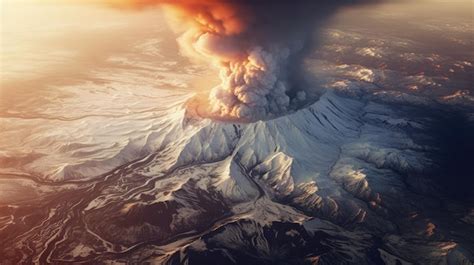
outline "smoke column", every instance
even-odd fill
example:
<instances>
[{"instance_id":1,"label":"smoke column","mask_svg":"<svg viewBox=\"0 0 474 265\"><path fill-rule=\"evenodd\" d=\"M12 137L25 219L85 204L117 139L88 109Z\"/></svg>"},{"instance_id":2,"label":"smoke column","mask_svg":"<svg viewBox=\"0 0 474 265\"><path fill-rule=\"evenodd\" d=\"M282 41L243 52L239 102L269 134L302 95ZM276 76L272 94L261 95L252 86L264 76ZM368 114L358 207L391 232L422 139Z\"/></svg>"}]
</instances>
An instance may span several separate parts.
<instances>
[{"instance_id":1,"label":"smoke column","mask_svg":"<svg viewBox=\"0 0 474 265\"><path fill-rule=\"evenodd\" d=\"M186 28L179 39L180 44L186 54L199 57L209 61L219 68L221 83L210 92L209 100L214 115L228 116L250 120L274 116L290 109L292 105L305 101L306 93L299 84L300 60L309 42L311 33L339 7L362 2L349 0L229 0L112 0L114 5L129 8L143 8L155 5L161 5Z\"/></svg>"}]
</instances>

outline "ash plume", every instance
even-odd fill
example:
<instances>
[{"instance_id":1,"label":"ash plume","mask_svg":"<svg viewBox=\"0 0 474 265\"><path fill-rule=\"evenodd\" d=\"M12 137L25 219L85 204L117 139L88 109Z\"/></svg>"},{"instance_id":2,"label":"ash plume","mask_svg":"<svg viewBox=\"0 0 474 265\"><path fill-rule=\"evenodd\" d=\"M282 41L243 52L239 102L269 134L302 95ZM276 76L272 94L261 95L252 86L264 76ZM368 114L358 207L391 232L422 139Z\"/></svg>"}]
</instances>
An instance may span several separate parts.
<instances>
[{"instance_id":1,"label":"ash plume","mask_svg":"<svg viewBox=\"0 0 474 265\"><path fill-rule=\"evenodd\" d=\"M342 0L253 0L174 0L118 0L117 5L132 8L143 8L155 5L163 5L166 9L180 24L185 25L179 41L186 54L199 57L209 61L219 68L221 83L212 90L209 96L211 111L214 115L235 117L250 120L274 116L287 111L294 105L306 101L306 95L300 80L300 61L305 50L310 43L312 32L340 7L362 3L368 1Z\"/></svg>"}]
</instances>

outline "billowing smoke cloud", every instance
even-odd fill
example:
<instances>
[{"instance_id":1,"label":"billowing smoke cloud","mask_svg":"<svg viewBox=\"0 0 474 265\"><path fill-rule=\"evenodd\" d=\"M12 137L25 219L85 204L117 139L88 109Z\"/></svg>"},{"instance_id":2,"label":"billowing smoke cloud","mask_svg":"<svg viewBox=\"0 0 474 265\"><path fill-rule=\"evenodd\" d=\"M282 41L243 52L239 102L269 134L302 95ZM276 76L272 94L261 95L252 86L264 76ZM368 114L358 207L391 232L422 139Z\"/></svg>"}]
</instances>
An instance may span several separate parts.
<instances>
[{"instance_id":1,"label":"billowing smoke cloud","mask_svg":"<svg viewBox=\"0 0 474 265\"><path fill-rule=\"evenodd\" d=\"M250 120L277 115L290 109L292 105L305 101L306 93L299 83L299 62L309 42L311 33L329 16L339 7L362 2L353 0L212 0L115 0L121 6L139 8L160 4L166 7L186 28L179 42L188 54L197 55L210 61L220 69L221 84L214 88L208 97L214 114L224 116L231 116Z\"/></svg>"}]
</instances>

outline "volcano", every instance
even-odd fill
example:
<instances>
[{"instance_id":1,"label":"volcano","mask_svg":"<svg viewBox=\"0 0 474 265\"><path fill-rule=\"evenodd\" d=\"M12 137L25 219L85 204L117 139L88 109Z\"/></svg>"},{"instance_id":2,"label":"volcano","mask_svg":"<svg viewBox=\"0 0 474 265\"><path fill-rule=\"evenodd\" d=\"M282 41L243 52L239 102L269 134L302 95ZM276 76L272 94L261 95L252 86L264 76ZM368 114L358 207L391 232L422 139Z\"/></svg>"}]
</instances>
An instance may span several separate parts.
<instances>
[{"instance_id":1,"label":"volcano","mask_svg":"<svg viewBox=\"0 0 474 265\"><path fill-rule=\"evenodd\" d=\"M302 78L279 92L285 107L270 108L274 86L258 98L269 104L263 107L254 105L244 116L214 111L210 97L212 85L220 84L215 69L203 62L191 62L180 54L174 31L168 28L162 14L156 10L128 11L95 5L61 6L54 4L19 9L52 22L17 25L36 30L5 31L11 39L31 39L38 47L2 43L13 55L6 56L0 101L0 263L7 264L292 264L472 264L474 260L474 211L472 154L474 150L474 99L472 92L474 65L469 37L473 34L472 15L462 3L404 3L352 6L316 28L317 46L298 54L298 60L286 60L283 68L295 72L280 80ZM83 24L84 15L104 27ZM65 32L59 31L55 15L64 23ZM33 72L18 71L26 62ZM9 3L6 7L14 13L17 4ZM410 21L410 29L400 25L401 21ZM6 20L7 25L17 24L18 20ZM38 49L34 56L25 50ZM242 107L244 100L231 106Z\"/></svg>"}]
</instances>

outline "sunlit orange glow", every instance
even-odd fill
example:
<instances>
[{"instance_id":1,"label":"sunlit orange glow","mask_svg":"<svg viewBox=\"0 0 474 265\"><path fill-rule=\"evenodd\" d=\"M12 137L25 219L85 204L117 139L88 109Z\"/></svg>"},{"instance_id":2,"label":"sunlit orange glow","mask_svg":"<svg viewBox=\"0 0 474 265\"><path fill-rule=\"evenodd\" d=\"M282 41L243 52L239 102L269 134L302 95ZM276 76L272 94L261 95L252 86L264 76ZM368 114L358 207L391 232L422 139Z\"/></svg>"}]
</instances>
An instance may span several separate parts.
<instances>
[{"instance_id":1,"label":"sunlit orange glow","mask_svg":"<svg viewBox=\"0 0 474 265\"><path fill-rule=\"evenodd\" d=\"M201 1L197 0L180 0L176 1L166 0L118 0L116 1L106 1L107 4L117 8L134 9L141 9L158 5L165 7L166 12L179 24L175 28L180 28L184 31L179 40L183 53L189 56L203 58L219 68L221 83L209 96L212 111L219 115L237 117L247 116L250 108L266 105L265 95L269 93L270 89L258 91L258 87L264 82L270 87L277 87L283 95L285 90L283 83L278 83L273 76L275 68L274 58L257 46L249 43L238 37L245 34L253 22L254 15L248 5L222 0ZM271 70L269 78L265 73ZM254 88L255 93L247 91ZM187 27L178 27L184 23ZM281 101L286 104L287 99Z\"/></svg>"},{"instance_id":2,"label":"sunlit orange glow","mask_svg":"<svg viewBox=\"0 0 474 265\"><path fill-rule=\"evenodd\" d=\"M172 12L183 21L191 21L204 32L212 32L218 34L230 35L242 33L247 27L251 17L249 15L247 10L241 5L234 4L229 1L219 0L210 0L206 1L194 0L112 0L105 1L105 3L111 6L119 8L137 9L141 9L158 5L166 6Z\"/></svg>"}]
</instances>

